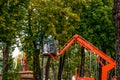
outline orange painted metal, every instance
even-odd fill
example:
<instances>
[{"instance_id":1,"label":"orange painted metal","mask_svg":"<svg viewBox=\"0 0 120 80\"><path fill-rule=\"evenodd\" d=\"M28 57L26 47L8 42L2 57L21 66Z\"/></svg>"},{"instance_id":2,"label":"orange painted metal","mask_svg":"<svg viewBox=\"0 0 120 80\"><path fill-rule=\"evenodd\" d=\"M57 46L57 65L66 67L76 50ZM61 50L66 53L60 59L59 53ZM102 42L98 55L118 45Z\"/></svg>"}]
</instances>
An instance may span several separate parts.
<instances>
[{"instance_id":1,"label":"orange painted metal","mask_svg":"<svg viewBox=\"0 0 120 80\"><path fill-rule=\"evenodd\" d=\"M94 78L90 78L84 77L78 77L77 80L96 80Z\"/></svg>"},{"instance_id":2,"label":"orange painted metal","mask_svg":"<svg viewBox=\"0 0 120 80\"><path fill-rule=\"evenodd\" d=\"M75 71L75 77L74 75L75 80L94 80L94 78L90 77L92 78L84 77L78 77L78 68L76 68Z\"/></svg>"},{"instance_id":3,"label":"orange painted metal","mask_svg":"<svg viewBox=\"0 0 120 80\"><path fill-rule=\"evenodd\" d=\"M104 65L100 59L100 57L98 57L97 60L101 65L101 66L105 66Z\"/></svg>"},{"instance_id":4,"label":"orange painted metal","mask_svg":"<svg viewBox=\"0 0 120 80\"><path fill-rule=\"evenodd\" d=\"M115 75L112 80L117 80L117 77Z\"/></svg>"},{"instance_id":5,"label":"orange painted metal","mask_svg":"<svg viewBox=\"0 0 120 80\"><path fill-rule=\"evenodd\" d=\"M75 79L75 76L73 76L74 78L71 80L95 80L95 79L91 77L92 78L86 77L76 77Z\"/></svg>"},{"instance_id":6,"label":"orange painted metal","mask_svg":"<svg viewBox=\"0 0 120 80\"><path fill-rule=\"evenodd\" d=\"M52 55L51 53L50 56L51 56L54 58L58 58L58 56L61 56L73 43L78 42L76 43L81 44L79 45L85 48L98 55L100 55L98 56L102 58L107 62L109 63L105 65L98 59L98 60L100 63L101 65L102 63L102 71L101 80L107 80L107 75L110 70L114 68L115 68L116 62L116 61L111 58L103 52L89 42L80 36L76 34L77 35L74 35L70 41L57 53L57 56L52 56ZM94 78L85 78L83 77L84 78L79 77L81 78L77 77L76 80L94 80Z\"/></svg>"}]
</instances>

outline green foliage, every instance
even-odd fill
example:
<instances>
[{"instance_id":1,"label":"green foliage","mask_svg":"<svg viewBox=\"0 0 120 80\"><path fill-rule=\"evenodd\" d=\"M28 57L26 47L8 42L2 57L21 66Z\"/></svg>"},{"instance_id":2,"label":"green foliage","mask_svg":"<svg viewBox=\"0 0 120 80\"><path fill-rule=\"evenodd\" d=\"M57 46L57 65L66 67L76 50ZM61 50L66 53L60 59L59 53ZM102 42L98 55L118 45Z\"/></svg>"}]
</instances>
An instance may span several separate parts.
<instances>
[{"instance_id":1,"label":"green foliage","mask_svg":"<svg viewBox=\"0 0 120 80\"><path fill-rule=\"evenodd\" d=\"M3 0L1 1L0 2L0 38L3 42L7 43L12 44L16 42L16 38L20 37L20 39L22 43L21 50L23 49L24 52L27 53L28 67L30 69L32 69L32 64L33 66L32 59L33 54L34 56L35 48L33 44L33 41L40 40L41 42L41 47L43 38L49 35L53 35L59 42L59 47L63 46L75 33L79 34L91 42L96 46L111 55L114 56L114 30L112 16L112 7L113 3L112 0L104 0L106 1L98 0L48 0ZM65 63L66 63L64 69L65 70L66 70L63 77L68 79L68 74L72 72L73 73L74 73L74 69L77 65L78 68L80 64L79 60L80 56L79 50L80 51L79 46L77 52L78 53L74 52L75 45L74 45L66 52L67 56ZM51 65L55 65L54 64L58 65L58 61L56 59L55 63L51 63ZM11 73L7 75L10 76L14 73L9 72ZM68 62L69 57L70 58L70 62L68 63ZM12 65L8 68L12 69ZM70 68L67 64L71 65ZM89 66L89 63L85 64ZM71 69L71 72L69 72L69 69ZM87 59L89 56L88 54ZM55 68L56 66L58 70L58 68L56 65ZM13 64L11 63L10 63L8 64ZM94 55L93 58L94 60ZM10 79L12 78L11 76Z\"/></svg>"},{"instance_id":2,"label":"green foliage","mask_svg":"<svg viewBox=\"0 0 120 80\"><path fill-rule=\"evenodd\" d=\"M26 32L28 32L24 34L28 34L27 38L27 42L33 40L35 40L37 37L39 32L41 31L45 33L45 35L49 35L50 34L56 37L57 40L59 40L59 44L60 46L65 44L71 37L73 35L77 33L84 37L86 39L87 39L98 47L103 50L103 49L109 51L113 51L114 53L114 41L113 43L114 37L114 29L112 21L112 1L91 0L81 0L83 1L75 0L63 0L65 1L60 0L48 1L50 0L42 1L34 0L36 1L33 1L29 8L30 10L30 18L31 16L30 22L31 20L30 25L31 27L28 27ZM80 67L77 64L79 63L78 59L79 58L75 56L80 56L79 54L74 55L74 52L72 56L73 58L70 63L73 64L72 69L73 74L74 72L74 67L76 66ZM33 36L31 37L29 31L30 33L30 28L31 28L31 32ZM66 64L65 69L68 67ZM27 44L29 44L28 42ZM29 49L28 47L27 49ZM109 53L108 51L107 53ZM37 5L38 4L40 5ZM76 60L73 60L74 59Z\"/></svg>"},{"instance_id":3,"label":"green foliage","mask_svg":"<svg viewBox=\"0 0 120 80\"><path fill-rule=\"evenodd\" d=\"M20 75L21 74L14 72L16 71L9 71L5 74L4 79L7 80L21 80Z\"/></svg>"},{"instance_id":4,"label":"green foliage","mask_svg":"<svg viewBox=\"0 0 120 80\"><path fill-rule=\"evenodd\" d=\"M83 37L87 39L98 47L103 50L103 48L107 50L115 52L114 51L114 29L112 17L112 0L108 1L94 0L86 0L86 4L82 6L81 21L80 26L78 30L80 32L79 34L83 36Z\"/></svg>"},{"instance_id":5,"label":"green foliage","mask_svg":"<svg viewBox=\"0 0 120 80\"><path fill-rule=\"evenodd\" d=\"M8 46L8 45L10 46L14 44L17 43L17 39L16 39L18 37L19 34L17 33L20 32L21 29L20 28L19 26L17 26L20 18L23 18L19 16L22 16L21 14L18 14L21 13L19 11L21 9L21 6L23 6L23 4L24 4L24 6L26 6L26 4L28 4L28 2L26 3L26 1L28 1L28 0L2 0L2 1L0 1L0 39L2 41L2 43L5 43ZM3 74L3 79L5 79L5 80L17 80L15 78L18 77L15 75L16 72L14 72L14 70L13 70L13 65L12 65L13 63L11 62L12 61L12 58L11 58L7 56L4 59L10 59L8 61L6 60L6 63L5 60L2 61L5 62L4 64L9 65L9 66L7 66L7 67L5 66L6 67L6 70L3 70L6 71L6 74L5 75ZM8 55L10 52L5 51L5 49L3 49L4 50L4 54L3 55ZM25 2L26 4L24 4ZM4 47L3 45L2 47ZM10 60L10 62L8 62ZM8 68L8 71L7 68ZM9 49L8 50L9 51ZM6 52L6 53L5 53ZM3 67L4 67L4 66ZM9 70L10 69L10 70ZM14 74L14 75L13 75ZM14 78L13 78L14 77Z\"/></svg>"},{"instance_id":6,"label":"green foliage","mask_svg":"<svg viewBox=\"0 0 120 80\"><path fill-rule=\"evenodd\" d=\"M42 27L43 28L44 28L46 34L48 35L50 34L54 36L59 40L62 42L65 41L73 35L74 33L75 28L79 25L76 24L78 24L80 20L79 15L80 14L76 14L78 13L72 10L72 6L70 6L70 5L74 5L75 4L69 3L68 7L67 4L65 7L65 3L67 2L63 1L60 1L62 0L56 1L56 0L54 1L41 1L39 7L39 20ZM61 40L61 38L63 35L64 37Z\"/></svg>"},{"instance_id":7,"label":"green foliage","mask_svg":"<svg viewBox=\"0 0 120 80\"><path fill-rule=\"evenodd\" d=\"M17 80L15 79L20 80L22 80L20 78L20 74L19 74L17 69L15 69L15 67L12 56L11 54L8 59L9 59L8 62L8 70L9 68L8 72L6 72L4 76L3 76L5 80Z\"/></svg>"}]
</instances>

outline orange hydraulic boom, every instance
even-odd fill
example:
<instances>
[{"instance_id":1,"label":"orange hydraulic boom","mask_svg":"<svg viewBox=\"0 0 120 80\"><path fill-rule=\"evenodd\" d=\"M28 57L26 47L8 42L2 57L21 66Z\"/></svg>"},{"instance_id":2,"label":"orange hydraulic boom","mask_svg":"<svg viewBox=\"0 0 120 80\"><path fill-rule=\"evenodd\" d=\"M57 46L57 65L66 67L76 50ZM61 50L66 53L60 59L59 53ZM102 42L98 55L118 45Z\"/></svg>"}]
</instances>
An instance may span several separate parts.
<instances>
[{"instance_id":1,"label":"orange hydraulic boom","mask_svg":"<svg viewBox=\"0 0 120 80\"><path fill-rule=\"evenodd\" d=\"M56 56L51 54L49 55L55 58L57 58L57 57L62 55L72 44L76 42L82 46L83 47L98 55L102 58L107 62L109 63L107 64L103 64L102 61L101 62L99 58L98 60L102 66L102 71L101 80L107 80L108 77L107 76L108 72L112 69L115 68L116 62L116 61L111 58L96 47L86 40L80 36L76 34L77 35L74 35L70 41L58 52ZM76 76L75 80L94 80L94 78L83 78L85 77L81 78L83 77L77 77L79 76L75 75Z\"/></svg>"}]
</instances>

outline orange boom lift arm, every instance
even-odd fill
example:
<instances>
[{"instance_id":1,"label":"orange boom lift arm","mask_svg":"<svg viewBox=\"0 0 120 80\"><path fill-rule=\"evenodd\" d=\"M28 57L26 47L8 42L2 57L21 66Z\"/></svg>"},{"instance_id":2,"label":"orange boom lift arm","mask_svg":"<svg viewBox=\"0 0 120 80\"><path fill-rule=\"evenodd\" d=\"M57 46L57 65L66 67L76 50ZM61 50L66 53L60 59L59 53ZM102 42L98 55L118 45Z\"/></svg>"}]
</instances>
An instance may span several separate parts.
<instances>
[{"instance_id":1,"label":"orange boom lift arm","mask_svg":"<svg viewBox=\"0 0 120 80\"><path fill-rule=\"evenodd\" d=\"M74 35L70 41L58 52L56 56L55 56L51 54L49 55L55 58L58 58L58 56L61 56L70 46L76 42L82 46L83 47L98 55L102 58L107 62L109 63L107 64L104 65L102 62L102 61L99 60L99 57L98 60L99 62L102 66L102 71L101 80L107 80L107 75L110 70L114 68L115 68L116 62L117 61L115 61L111 58L96 47L86 40L80 36L76 34L77 35ZM86 78L83 78L77 77L76 80L95 80L92 78L88 78L90 79Z\"/></svg>"}]
</instances>

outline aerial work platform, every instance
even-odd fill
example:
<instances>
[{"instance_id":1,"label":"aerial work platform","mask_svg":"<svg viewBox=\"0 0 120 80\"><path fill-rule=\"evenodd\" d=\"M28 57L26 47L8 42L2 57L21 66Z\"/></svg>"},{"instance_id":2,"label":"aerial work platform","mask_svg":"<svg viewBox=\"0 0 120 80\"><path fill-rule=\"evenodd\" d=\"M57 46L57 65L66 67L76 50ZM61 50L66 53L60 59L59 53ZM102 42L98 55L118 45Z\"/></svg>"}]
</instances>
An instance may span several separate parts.
<instances>
[{"instance_id":1,"label":"aerial work platform","mask_svg":"<svg viewBox=\"0 0 120 80\"><path fill-rule=\"evenodd\" d=\"M97 59L99 63L100 63L102 67L101 80L108 80L108 73L111 69L115 68L116 64L116 61L114 60L106 54L93 45L88 41L83 38L77 34L73 36L72 39L71 39L67 42L65 46L64 45L62 49L61 49L56 53L51 53L47 52L49 53L44 53L44 55L50 56L56 59L57 58L63 54L70 46L76 42L82 47L86 48L86 49L91 51L92 52L96 54L101 58L107 62L107 64L102 63L102 62L99 58ZM75 74L75 80L94 80L96 79L92 78L79 77L78 74L79 73ZM53 51L56 52L56 51L57 50Z\"/></svg>"}]
</instances>

